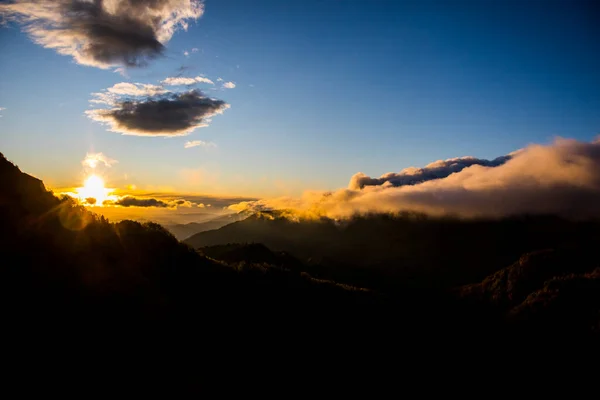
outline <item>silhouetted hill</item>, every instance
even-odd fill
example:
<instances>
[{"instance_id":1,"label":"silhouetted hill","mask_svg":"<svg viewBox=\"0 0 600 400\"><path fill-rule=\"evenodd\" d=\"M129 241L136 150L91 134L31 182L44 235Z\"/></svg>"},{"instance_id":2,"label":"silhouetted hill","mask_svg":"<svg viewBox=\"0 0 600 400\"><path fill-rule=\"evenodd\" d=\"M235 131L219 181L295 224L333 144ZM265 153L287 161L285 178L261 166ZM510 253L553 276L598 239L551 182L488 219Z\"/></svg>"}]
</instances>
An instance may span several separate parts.
<instances>
[{"instance_id":1,"label":"silhouetted hill","mask_svg":"<svg viewBox=\"0 0 600 400\"><path fill-rule=\"evenodd\" d=\"M253 217L192 238L195 245L219 245L196 250L181 242L159 224L128 221L113 223L86 210L68 198L58 198L45 189L41 181L24 173L0 155L0 261L0 309L8 351L16 351L15 360L28 360L24 351L49 360L63 360L68 352L81 353L88 363L76 362L77 369L92 362L130 377L132 369L145 377L134 388L152 392L157 384L182 386L182 376L197 378L203 375L188 366L198 364L209 370L217 364L231 372L232 360L262 360L268 354L281 356L289 362L274 364L277 368L335 355L381 354L406 361L411 353L422 360L424 352L457 350L463 358L467 349L506 342L510 338L521 338L524 332L544 332L543 338L598 336L598 282L597 257L586 249L597 249L598 230L595 222L575 223L549 217L469 222L412 215L362 217L340 224L329 220L292 222L274 215ZM524 252L553 248L554 253L534 253L518 260ZM455 285L483 281L467 289L451 290ZM124 353L132 356L130 364L118 362ZM52 376L54 364L43 370L44 376ZM103 381L103 387L117 388L117 383ZM539 343L536 335L527 344Z\"/></svg>"},{"instance_id":2,"label":"silhouetted hill","mask_svg":"<svg viewBox=\"0 0 600 400\"><path fill-rule=\"evenodd\" d=\"M251 244L231 244L200 248L199 253L208 257L232 263L248 262L249 263L265 263L278 266L297 267L303 265L301 261L294 257L284 252L273 252L264 245L257 243Z\"/></svg>"},{"instance_id":3,"label":"silhouetted hill","mask_svg":"<svg viewBox=\"0 0 600 400\"><path fill-rule=\"evenodd\" d=\"M370 292L316 279L305 273L270 264L263 259L248 258L244 265L227 263L206 258L179 241L159 224L128 221L113 223L88 211L68 198L59 199L44 188L42 182L22 172L3 157L0 157L2 237L0 241L2 302L6 319L33 332L46 324L57 326L90 326L109 330L118 325L123 329L136 328L150 324L183 324L191 332L208 323L213 327L203 333L215 337L239 329L249 323L258 324L273 322L272 316L278 314L278 324L301 326L309 320L321 320L329 324L349 312L358 317L356 306L372 304ZM202 319L188 318L203 309ZM336 318L329 318L331 307L336 309Z\"/></svg>"},{"instance_id":4,"label":"silhouetted hill","mask_svg":"<svg viewBox=\"0 0 600 400\"><path fill-rule=\"evenodd\" d=\"M522 333L525 329L538 334L550 332L576 332L583 336L600 334L600 256L595 249L545 250L526 254L513 264L491 275L479 283L465 286L458 290L459 295L465 299L481 304L491 305L490 311L502 315Z\"/></svg>"},{"instance_id":5,"label":"silhouetted hill","mask_svg":"<svg viewBox=\"0 0 600 400\"><path fill-rule=\"evenodd\" d=\"M508 315L511 323L517 325L518 331L531 330L535 334L544 335L548 332L568 332L572 337L574 332L579 334L577 339L584 340L591 336L597 340L600 335L600 267L590 272L575 274L571 273L554 277L544 282L543 286L529 294L522 303L511 309Z\"/></svg>"},{"instance_id":6,"label":"silhouetted hill","mask_svg":"<svg viewBox=\"0 0 600 400\"><path fill-rule=\"evenodd\" d=\"M233 243L262 243L272 250L288 252L302 260L326 266L341 280L351 270L363 280L372 275L374 284L388 285L392 282L432 287L449 287L475 282L513 262L525 253L547 248L592 247L600 240L600 224L592 221L578 222L565 220L551 216L526 216L495 220L461 220L450 218L429 218L422 215L404 214L399 216L383 215L373 215L355 218L341 224L326 219L295 222L282 218L255 216L213 231L203 232L189 238L185 242L197 248Z\"/></svg>"},{"instance_id":7,"label":"silhouetted hill","mask_svg":"<svg viewBox=\"0 0 600 400\"><path fill-rule=\"evenodd\" d=\"M204 222L192 222L184 224L168 224L164 227L175 236L179 240L184 240L195 234L206 231L220 228L231 223L245 219L248 216L245 214L235 214L221 215L210 219Z\"/></svg>"}]
</instances>

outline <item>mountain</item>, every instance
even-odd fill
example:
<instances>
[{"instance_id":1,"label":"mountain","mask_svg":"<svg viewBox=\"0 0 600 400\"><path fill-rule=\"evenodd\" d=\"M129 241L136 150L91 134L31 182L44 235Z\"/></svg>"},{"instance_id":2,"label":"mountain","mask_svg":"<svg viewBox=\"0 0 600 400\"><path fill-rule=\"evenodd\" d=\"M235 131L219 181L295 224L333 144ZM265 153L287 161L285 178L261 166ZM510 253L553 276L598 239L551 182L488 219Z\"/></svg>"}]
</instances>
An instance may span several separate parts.
<instances>
[{"instance_id":1,"label":"mountain","mask_svg":"<svg viewBox=\"0 0 600 400\"><path fill-rule=\"evenodd\" d=\"M355 361L362 355L384 355L407 364L453 350L455 359L494 350L489 363L516 360L498 349L513 342L533 346L552 340L552 351L599 338L598 269L598 225L594 222L574 222L551 218L520 218L498 221L468 221L432 219L421 216L368 216L341 223L328 220L292 222L275 215L258 215L190 238L203 248L196 250L181 242L159 224L124 221L113 223L86 210L71 199L55 197L38 179L26 174L0 155L0 306L6 350L2 358L11 365L28 362L27 380L55 382L66 375L54 360L68 361L88 379L98 378L89 387L101 386L113 390L128 385L136 391L156 392L156 387L194 389L207 370L230 371L236 362L268 359L288 374L298 362L304 371L306 362L330 358L349 365L370 365L377 360ZM47 360L35 373L30 360ZM102 375L91 374L90 366L103 366ZM108 380L107 373L125 377L125 381ZM133 373L143 376L142 380L132 381Z\"/></svg>"},{"instance_id":2,"label":"mountain","mask_svg":"<svg viewBox=\"0 0 600 400\"><path fill-rule=\"evenodd\" d=\"M351 219L342 223L326 219L295 222L275 215L256 215L245 220L228 225L216 230L198 233L184 242L196 248L234 243L261 243L274 251L285 251L303 260L326 267L330 278L344 280L350 272L362 281L368 278L370 286L385 287L410 284L418 286L445 288L476 282L512 263L525 253L547 248L592 247L600 241L600 224L596 221L570 221L551 216L522 216L497 220L463 220L451 218L429 218L423 215L405 213L400 215L369 215Z\"/></svg>"},{"instance_id":3,"label":"mountain","mask_svg":"<svg viewBox=\"0 0 600 400\"><path fill-rule=\"evenodd\" d=\"M254 263L249 261L244 269L205 257L179 241L163 227L152 222L142 223L125 220L113 224L105 218L94 214L67 197L58 198L45 188L41 181L24 173L0 154L0 176L2 183L0 194L0 210L2 239L0 243L0 255L2 259L2 294L8 299L24 299L13 310L14 316L25 315L33 321L45 320L50 314L55 321L69 322L75 314L79 323L90 323L96 325L99 320L112 323L119 321L127 325L135 321L149 322L168 318L203 301L210 301L216 314L236 315L247 307L255 307L267 313L263 303L277 292L279 304L301 302L306 309L317 306L316 315L328 302L329 290L320 284L319 291L305 290L305 286L311 284L311 277L283 270L276 265L261 263L259 275L252 272ZM276 275L285 277L280 285L270 274L277 269ZM341 289L333 283L331 290L336 293ZM257 293L260 287L260 294L249 298L247 293ZM334 303L339 303L335 295L330 299ZM238 323L244 319L241 315Z\"/></svg>"},{"instance_id":4,"label":"mountain","mask_svg":"<svg viewBox=\"0 0 600 400\"><path fill-rule=\"evenodd\" d=\"M220 215L203 222L192 222L184 224L167 224L163 226L179 240L184 240L197 233L217 229L234 222L240 221L248 217L248 215L241 213L236 213L234 214Z\"/></svg>"},{"instance_id":5,"label":"mountain","mask_svg":"<svg viewBox=\"0 0 600 400\"><path fill-rule=\"evenodd\" d=\"M345 331L345 337L359 336L365 329L387 329L390 321L377 315L387 315L394 303L391 299L367 288L312 276L300 262L266 249L244 248L230 252L223 257L211 252L212 257L200 254L178 240L159 224L124 221L114 223L90 212L67 197L59 198L46 189L41 181L21 171L0 155L0 174L2 184L0 192L0 311L9 341L14 344L26 341L28 350L36 352L59 347L63 357L68 349L79 351L91 343L100 343L105 346L130 353L137 343L146 354L148 342L152 349L147 355L192 354L201 350L203 361L213 352L218 357L254 348L279 348L292 338L304 336L303 345L331 340ZM322 331L317 337L311 334L316 328Z\"/></svg>"},{"instance_id":6,"label":"mountain","mask_svg":"<svg viewBox=\"0 0 600 400\"><path fill-rule=\"evenodd\" d=\"M496 272L478 283L459 288L458 292L461 297L479 304L491 305L490 312L498 313L512 324L519 326L519 335L531 330L536 334L544 334L549 331L558 332L569 330L580 332L582 339L585 335L600 336L600 255L593 249L568 249L558 250L549 249L526 254L513 264Z\"/></svg>"},{"instance_id":7,"label":"mountain","mask_svg":"<svg viewBox=\"0 0 600 400\"><path fill-rule=\"evenodd\" d=\"M296 258L284 252L274 252L270 250L262 244L255 243L253 244L232 244L208 247L205 247L199 250L199 253L211 258L232 263L245 263L266 264L295 269L302 269L303 263Z\"/></svg>"}]
</instances>

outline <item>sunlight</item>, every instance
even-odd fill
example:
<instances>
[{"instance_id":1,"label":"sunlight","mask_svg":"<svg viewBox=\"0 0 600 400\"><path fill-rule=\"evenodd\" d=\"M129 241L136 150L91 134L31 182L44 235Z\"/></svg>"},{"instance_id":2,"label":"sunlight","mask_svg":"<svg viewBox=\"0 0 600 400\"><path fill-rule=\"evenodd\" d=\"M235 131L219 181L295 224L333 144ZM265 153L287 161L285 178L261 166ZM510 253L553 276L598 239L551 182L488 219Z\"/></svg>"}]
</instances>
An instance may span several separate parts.
<instances>
[{"instance_id":1,"label":"sunlight","mask_svg":"<svg viewBox=\"0 0 600 400\"><path fill-rule=\"evenodd\" d=\"M91 205L101 205L105 200L109 199L112 190L105 187L104 180L100 177L96 175L90 175L85 181L83 187L77 188L77 193L80 200L85 202Z\"/></svg>"}]
</instances>

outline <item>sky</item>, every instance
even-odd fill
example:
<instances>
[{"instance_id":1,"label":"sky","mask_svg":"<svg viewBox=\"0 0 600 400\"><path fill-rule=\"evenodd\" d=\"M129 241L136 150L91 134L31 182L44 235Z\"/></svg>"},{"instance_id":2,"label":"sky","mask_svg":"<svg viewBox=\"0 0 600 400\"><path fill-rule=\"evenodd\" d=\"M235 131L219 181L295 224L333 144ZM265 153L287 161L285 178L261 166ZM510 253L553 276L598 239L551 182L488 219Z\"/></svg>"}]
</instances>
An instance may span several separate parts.
<instances>
[{"instance_id":1,"label":"sky","mask_svg":"<svg viewBox=\"0 0 600 400\"><path fill-rule=\"evenodd\" d=\"M137 61L104 58L105 53L68 54L22 30L28 23L5 10L0 35L0 150L23 170L44 180L51 188L76 187L87 177L81 161L88 153L101 153L118 162L104 169L107 186L157 193L192 193L200 195L258 198L300 195L307 190L332 190L347 187L358 171L369 178L464 155L491 161L534 143L551 145L557 136L588 142L600 133L600 7L596 1L396 1L317 0L287 1L205 0L202 10L181 17L179 29L155 33L164 47L155 57L156 40L143 44L151 56L136 66ZM133 86L126 87L125 94L117 94L120 83L151 85L133 87L142 93L135 101L169 92L170 98L195 113L195 122L164 119L164 127L142 132L160 104L135 109L138 119L126 121L112 111L131 99ZM168 77L195 78L194 86L169 86ZM167 2L198 3L190 0L163 0Z\"/></svg>"}]
</instances>

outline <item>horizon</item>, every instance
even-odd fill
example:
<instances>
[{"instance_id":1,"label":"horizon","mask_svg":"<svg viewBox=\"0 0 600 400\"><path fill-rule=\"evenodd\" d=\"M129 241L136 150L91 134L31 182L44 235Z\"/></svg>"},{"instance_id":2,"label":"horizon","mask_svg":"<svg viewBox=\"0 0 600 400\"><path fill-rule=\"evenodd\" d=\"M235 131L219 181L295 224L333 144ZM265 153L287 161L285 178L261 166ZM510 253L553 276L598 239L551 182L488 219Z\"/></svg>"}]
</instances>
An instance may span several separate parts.
<instances>
[{"instance_id":1,"label":"horizon","mask_svg":"<svg viewBox=\"0 0 600 400\"><path fill-rule=\"evenodd\" d=\"M0 29L4 56L0 66L0 148L19 168L42 179L55 192L72 194L96 212L140 218L165 214L179 220L196 210L214 214L250 207L286 206L304 213L331 195L341 197L354 190L359 198L374 197L369 191L395 186L386 196L402 197L401 203L386 206L385 210L402 208L465 213L451 205L414 204L407 188L434 180L440 186L483 167L498 172L482 174L478 179L492 179L516 163L511 154L545 148L548 154L561 153L560 137L593 147L600 130L600 80L595 72L599 69L597 3L582 1L522 2L471 1L289 2L189 1L179 3L180 13L160 16L173 25L155 26L150 47L93 52L87 44L105 45L99 37L85 36L65 12L78 1L45 2L48 14L43 18L31 3L15 0L0 6L4 24ZM340 208L337 204L317 213L338 216L362 210L379 210L373 203ZM98 176L96 196L77 195L91 176ZM158 10L139 8L139 23ZM517 190L507 182L503 194ZM59 26L62 37L48 35ZM561 180L558 174L537 179ZM166 114L164 106L178 107Z\"/></svg>"}]
</instances>

